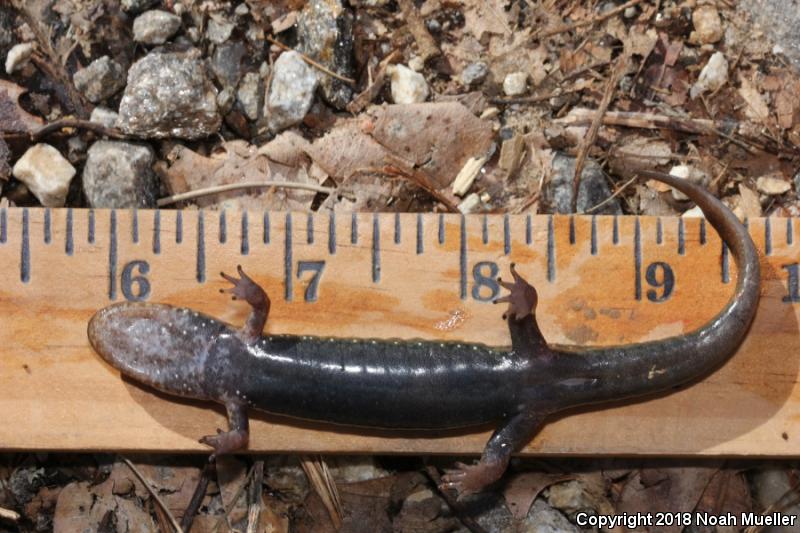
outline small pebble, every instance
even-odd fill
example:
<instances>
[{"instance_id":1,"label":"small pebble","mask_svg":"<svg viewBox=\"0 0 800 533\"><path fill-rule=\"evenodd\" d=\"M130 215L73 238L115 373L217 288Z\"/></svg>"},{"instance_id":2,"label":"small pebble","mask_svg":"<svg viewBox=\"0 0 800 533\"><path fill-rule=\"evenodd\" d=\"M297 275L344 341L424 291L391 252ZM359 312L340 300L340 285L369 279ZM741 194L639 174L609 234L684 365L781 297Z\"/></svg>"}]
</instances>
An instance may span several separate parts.
<instances>
[{"instance_id":1,"label":"small pebble","mask_svg":"<svg viewBox=\"0 0 800 533\"><path fill-rule=\"evenodd\" d=\"M21 43L13 46L8 52L5 63L5 70L7 74L11 74L25 66L28 62L34 50L33 43Z\"/></svg>"},{"instance_id":2,"label":"small pebble","mask_svg":"<svg viewBox=\"0 0 800 533\"><path fill-rule=\"evenodd\" d=\"M97 103L115 94L125 86L126 81L125 72L122 66L108 56L103 56L90 63L87 67L77 71L72 78L76 88L92 102Z\"/></svg>"},{"instance_id":3,"label":"small pebble","mask_svg":"<svg viewBox=\"0 0 800 533\"><path fill-rule=\"evenodd\" d=\"M262 80L258 73L250 72L245 74L238 87L237 94L238 105L249 120L256 121L259 117L259 112L263 105L263 99L264 93Z\"/></svg>"},{"instance_id":4,"label":"small pebble","mask_svg":"<svg viewBox=\"0 0 800 533\"><path fill-rule=\"evenodd\" d=\"M457 206L459 211L463 214L469 214L479 212L482 204L480 197L477 193L471 193Z\"/></svg>"},{"instance_id":5,"label":"small pebble","mask_svg":"<svg viewBox=\"0 0 800 533\"><path fill-rule=\"evenodd\" d=\"M507 75L503 82L503 91L508 96L518 96L524 94L527 90L527 73L521 72L515 72Z\"/></svg>"},{"instance_id":6,"label":"small pebble","mask_svg":"<svg viewBox=\"0 0 800 533\"><path fill-rule=\"evenodd\" d=\"M483 62L474 62L476 63L471 63L462 71L461 76L462 83L467 86L482 83L486 78L489 72L487 64Z\"/></svg>"},{"instance_id":7,"label":"small pebble","mask_svg":"<svg viewBox=\"0 0 800 533\"><path fill-rule=\"evenodd\" d=\"M408 67L412 70L419 73L423 71L424 67L424 60L418 56L413 56L408 62Z\"/></svg>"},{"instance_id":8,"label":"small pebble","mask_svg":"<svg viewBox=\"0 0 800 533\"><path fill-rule=\"evenodd\" d=\"M717 8L711 5L704 5L696 8L692 15L692 20L695 30L690 36L690 42L702 44L711 44L720 40L723 35L722 23Z\"/></svg>"},{"instance_id":9,"label":"small pebble","mask_svg":"<svg viewBox=\"0 0 800 533\"><path fill-rule=\"evenodd\" d=\"M625 9L623 14L624 18L629 19L635 18L638 12L636 6L632 6Z\"/></svg>"},{"instance_id":10,"label":"small pebble","mask_svg":"<svg viewBox=\"0 0 800 533\"><path fill-rule=\"evenodd\" d=\"M156 4L158 0L121 0L121 5L124 11L131 13L139 13L143 11Z\"/></svg>"},{"instance_id":11,"label":"small pebble","mask_svg":"<svg viewBox=\"0 0 800 533\"><path fill-rule=\"evenodd\" d=\"M235 101L236 97L234 91L231 87L227 87L219 92L217 96L217 105L220 113L224 115L228 113L232 107Z\"/></svg>"},{"instance_id":12,"label":"small pebble","mask_svg":"<svg viewBox=\"0 0 800 533\"><path fill-rule=\"evenodd\" d=\"M772 174L765 175L758 178L756 184L758 191L764 194L771 195L780 195L788 192L791 188L791 183L785 180L780 172Z\"/></svg>"},{"instance_id":13,"label":"small pebble","mask_svg":"<svg viewBox=\"0 0 800 533\"><path fill-rule=\"evenodd\" d=\"M397 64L391 71L391 92L393 101L398 104L405 104L420 103L426 101L429 95L429 88L424 76L403 65Z\"/></svg>"},{"instance_id":14,"label":"small pebble","mask_svg":"<svg viewBox=\"0 0 800 533\"><path fill-rule=\"evenodd\" d=\"M90 122L98 123L109 128L114 128L117 120L119 116L118 113L112 110L101 106L96 106L93 110L90 116Z\"/></svg>"},{"instance_id":15,"label":"small pebble","mask_svg":"<svg viewBox=\"0 0 800 533\"><path fill-rule=\"evenodd\" d=\"M687 218L704 218L705 216L700 207L694 206L683 213L681 216Z\"/></svg>"},{"instance_id":16,"label":"small pebble","mask_svg":"<svg viewBox=\"0 0 800 533\"><path fill-rule=\"evenodd\" d=\"M152 169L154 154L150 147L126 142L101 140L96 142L89 148L82 176L84 189L89 205L95 208L155 208L158 191L158 183Z\"/></svg>"},{"instance_id":17,"label":"small pebble","mask_svg":"<svg viewBox=\"0 0 800 533\"><path fill-rule=\"evenodd\" d=\"M62 207L65 203L69 185L76 172L75 168L61 154L57 149L47 144L41 143L30 147L15 164L12 173L15 178L24 183L34 196L46 207Z\"/></svg>"},{"instance_id":18,"label":"small pebble","mask_svg":"<svg viewBox=\"0 0 800 533\"><path fill-rule=\"evenodd\" d=\"M177 32L181 25L181 18L171 13L160 10L149 10L136 17L133 23L133 37L134 41L150 45L158 45L164 43Z\"/></svg>"},{"instance_id":19,"label":"small pebble","mask_svg":"<svg viewBox=\"0 0 800 533\"><path fill-rule=\"evenodd\" d=\"M707 63L701 71L697 82L690 88L690 97L693 99L706 92L711 92L715 91L724 85L728 79L728 63L723 53L719 52L715 52L709 59Z\"/></svg>"},{"instance_id":20,"label":"small pebble","mask_svg":"<svg viewBox=\"0 0 800 533\"><path fill-rule=\"evenodd\" d=\"M316 70L307 64L298 52L290 51L281 54L275 62L273 77L264 111L268 121L269 128L275 133L301 122L311 106L318 83L318 78Z\"/></svg>"},{"instance_id":21,"label":"small pebble","mask_svg":"<svg viewBox=\"0 0 800 533\"><path fill-rule=\"evenodd\" d=\"M229 21L225 20L219 20L213 17L210 17L206 31L206 37L212 42L216 44L221 44L227 41L230 37L235 27L235 25Z\"/></svg>"},{"instance_id":22,"label":"small pebble","mask_svg":"<svg viewBox=\"0 0 800 533\"><path fill-rule=\"evenodd\" d=\"M710 182L710 177L700 169L686 165L675 165L669 172L670 175L689 180L700 185L705 186ZM670 187L673 198L680 201L684 201L690 199L685 194L678 190Z\"/></svg>"}]
</instances>

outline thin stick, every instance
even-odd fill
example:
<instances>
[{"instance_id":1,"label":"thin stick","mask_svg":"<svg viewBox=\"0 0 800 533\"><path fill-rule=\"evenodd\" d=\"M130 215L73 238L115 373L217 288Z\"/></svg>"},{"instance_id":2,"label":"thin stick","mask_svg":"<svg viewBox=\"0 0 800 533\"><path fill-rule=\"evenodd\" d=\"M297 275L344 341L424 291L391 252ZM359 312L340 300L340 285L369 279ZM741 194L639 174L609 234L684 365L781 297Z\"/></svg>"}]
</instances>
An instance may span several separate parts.
<instances>
[{"instance_id":1,"label":"thin stick","mask_svg":"<svg viewBox=\"0 0 800 533\"><path fill-rule=\"evenodd\" d=\"M253 476L255 469L255 465L250 468L250 469L247 475L235 492L230 504L229 509L233 509L236 503L242 495L249 482ZM226 510L223 514L217 521L211 531L211 533L216 533L223 522L227 522L230 530L232 527L229 521L229 510Z\"/></svg>"},{"instance_id":2,"label":"thin stick","mask_svg":"<svg viewBox=\"0 0 800 533\"><path fill-rule=\"evenodd\" d=\"M603 96L592 123L583 141L580 146L576 160L573 182L572 212L576 212L581 178L582 172L589 150L594 143L602 123L603 116L609 106L615 92L616 87L625 69L627 62L627 55L623 55L618 59L616 64L606 86Z\"/></svg>"},{"instance_id":3,"label":"thin stick","mask_svg":"<svg viewBox=\"0 0 800 533\"><path fill-rule=\"evenodd\" d=\"M294 51L298 53L305 62L332 77L346 83L352 85L356 84L356 80L337 74L309 57L303 53L293 49L269 36L265 36L266 40L271 43L286 51Z\"/></svg>"},{"instance_id":4,"label":"thin stick","mask_svg":"<svg viewBox=\"0 0 800 533\"><path fill-rule=\"evenodd\" d=\"M189 503L185 511L181 521L182 528L186 531L190 531L194 519L205 496L211 475L215 472L216 463L213 461L206 461L202 472Z\"/></svg>"},{"instance_id":5,"label":"thin stick","mask_svg":"<svg viewBox=\"0 0 800 533\"><path fill-rule=\"evenodd\" d=\"M289 189L299 189L312 191L329 194L334 194L337 189L313 184L300 183L280 181L262 181L260 182L248 182L216 186L180 193L159 199L156 204L161 207L183 201L216 194L245 189L277 187L281 187Z\"/></svg>"},{"instance_id":6,"label":"thin stick","mask_svg":"<svg viewBox=\"0 0 800 533\"><path fill-rule=\"evenodd\" d=\"M584 26L592 25L612 17L624 11L630 7L632 7L644 1L645 0L630 0L630 1L596 17L570 24L564 25L539 35L535 35L534 38L542 39L566 32L574 30Z\"/></svg>"},{"instance_id":7,"label":"thin stick","mask_svg":"<svg viewBox=\"0 0 800 533\"><path fill-rule=\"evenodd\" d=\"M524 97L504 98L490 98L489 102L495 105L510 105L517 104L536 103L548 100L552 98L575 93L582 91L584 89L569 89L571 90L556 91L543 95L528 96Z\"/></svg>"},{"instance_id":8,"label":"thin stick","mask_svg":"<svg viewBox=\"0 0 800 533\"><path fill-rule=\"evenodd\" d=\"M43 126L30 133L30 138L35 142L55 131L58 131L64 128L73 128L89 130L101 135L116 139L128 139L129 137L121 131L115 128L109 128L99 123L81 119L60 119Z\"/></svg>"},{"instance_id":9,"label":"thin stick","mask_svg":"<svg viewBox=\"0 0 800 533\"><path fill-rule=\"evenodd\" d=\"M479 524L465 511L464 506L455 499L445 490L440 489L441 478L438 471L434 466L428 465L426 468L426 473L434 485L438 493L445 501L459 521L472 533L487 533L485 529Z\"/></svg>"},{"instance_id":10,"label":"thin stick","mask_svg":"<svg viewBox=\"0 0 800 533\"><path fill-rule=\"evenodd\" d=\"M610 196L604 200L597 204L586 210L585 213L590 213L601 208L602 207L618 196L631 184L638 179L638 176L634 176L620 187Z\"/></svg>"},{"instance_id":11,"label":"thin stick","mask_svg":"<svg viewBox=\"0 0 800 533\"><path fill-rule=\"evenodd\" d=\"M248 493L248 515L246 533L257 533L261 512L263 502L262 498L263 484L264 464L264 460L257 460L253 466L253 475Z\"/></svg>"},{"instance_id":12,"label":"thin stick","mask_svg":"<svg viewBox=\"0 0 800 533\"><path fill-rule=\"evenodd\" d=\"M0 519L14 522L18 522L20 518L20 514L12 510L0 507Z\"/></svg>"},{"instance_id":13,"label":"thin stick","mask_svg":"<svg viewBox=\"0 0 800 533\"><path fill-rule=\"evenodd\" d=\"M173 515L158 495L156 491L152 488L150 484L139 471L130 460L122 456L118 457L125 463L144 486L165 514L173 527L177 533L183 533L183 530Z\"/></svg>"}]
</instances>

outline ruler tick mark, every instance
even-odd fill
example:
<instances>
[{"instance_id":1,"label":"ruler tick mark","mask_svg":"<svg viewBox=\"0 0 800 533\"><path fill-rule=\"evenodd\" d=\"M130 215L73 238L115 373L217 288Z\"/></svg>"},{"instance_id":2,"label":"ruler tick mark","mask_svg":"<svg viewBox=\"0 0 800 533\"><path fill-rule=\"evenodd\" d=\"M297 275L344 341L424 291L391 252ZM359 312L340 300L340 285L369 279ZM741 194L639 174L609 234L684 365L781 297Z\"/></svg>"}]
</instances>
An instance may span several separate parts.
<instances>
[{"instance_id":1,"label":"ruler tick mark","mask_svg":"<svg viewBox=\"0 0 800 533\"><path fill-rule=\"evenodd\" d=\"M488 227L488 219L487 215L484 214L482 217L482 241L484 245L488 244L489 240Z\"/></svg>"},{"instance_id":2,"label":"ruler tick mark","mask_svg":"<svg viewBox=\"0 0 800 533\"><path fill-rule=\"evenodd\" d=\"M503 220L504 247L504 254L509 255L511 251L510 219L508 214L505 214Z\"/></svg>"},{"instance_id":3,"label":"ruler tick mark","mask_svg":"<svg viewBox=\"0 0 800 533\"><path fill-rule=\"evenodd\" d=\"M394 244L401 244L401 221L399 213L395 213L394 218Z\"/></svg>"},{"instance_id":4,"label":"ruler tick mark","mask_svg":"<svg viewBox=\"0 0 800 533\"><path fill-rule=\"evenodd\" d=\"M381 268L380 259L380 219L378 213L373 213L372 236L372 280L374 284L380 281Z\"/></svg>"},{"instance_id":5,"label":"ruler tick mark","mask_svg":"<svg viewBox=\"0 0 800 533\"><path fill-rule=\"evenodd\" d=\"M270 217L268 212L265 212L263 216L263 229L262 227L263 234L263 244L269 244L271 235L270 234Z\"/></svg>"},{"instance_id":6,"label":"ruler tick mark","mask_svg":"<svg viewBox=\"0 0 800 533\"><path fill-rule=\"evenodd\" d=\"M726 284L730 282L729 259L728 247L723 241L722 245L721 256L721 276L722 282Z\"/></svg>"},{"instance_id":7,"label":"ruler tick mark","mask_svg":"<svg viewBox=\"0 0 800 533\"><path fill-rule=\"evenodd\" d=\"M656 223L656 244L660 245L663 244L663 228L662 221L661 217L658 217Z\"/></svg>"},{"instance_id":8,"label":"ruler tick mark","mask_svg":"<svg viewBox=\"0 0 800 533\"><path fill-rule=\"evenodd\" d=\"M532 234L532 218L529 213L526 217L526 222L525 239L526 245L532 244L533 237Z\"/></svg>"},{"instance_id":9,"label":"ruler tick mark","mask_svg":"<svg viewBox=\"0 0 800 533\"><path fill-rule=\"evenodd\" d=\"M90 209L88 215L88 230L87 240L89 244L95 244L95 213L93 209Z\"/></svg>"},{"instance_id":10,"label":"ruler tick mark","mask_svg":"<svg viewBox=\"0 0 800 533\"><path fill-rule=\"evenodd\" d=\"M139 240L139 233L138 214L138 210L134 207L132 211L131 238L133 243L138 244Z\"/></svg>"},{"instance_id":11,"label":"ruler tick mark","mask_svg":"<svg viewBox=\"0 0 800 533\"><path fill-rule=\"evenodd\" d=\"M204 210L198 210L197 225L196 259L196 279L198 283L204 283L206 279L205 248Z\"/></svg>"},{"instance_id":12,"label":"ruler tick mark","mask_svg":"<svg viewBox=\"0 0 800 533\"><path fill-rule=\"evenodd\" d=\"M635 220L634 239L635 286L635 299L639 302L642 298L642 282L641 278L642 260L641 229L638 215Z\"/></svg>"},{"instance_id":13,"label":"ruler tick mark","mask_svg":"<svg viewBox=\"0 0 800 533\"><path fill-rule=\"evenodd\" d=\"M68 208L66 215L65 242L65 253L69 256L73 255L74 250L73 233L73 212L72 208Z\"/></svg>"},{"instance_id":14,"label":"ruler tick mark","mask_svg":"<svg viewBox=\"0 0 800 533\"><path fill-rule=\"evenodd\" d=\"M160 212L157 208L153 213L153 227L152 246L152 250L155 255L160 254L161 249L160 236Z\"/></svg>"},{"instance_id":15,"label":"ruler tick mark","mask_svg":"<svg viewBox=\"0 0 800 533\"><path fill-rule=\"evenodd\" d=\"M336 231L335 212L331 211L329 215L328 234L328 249L330 254L332 255L336 253Z\"/></svg>"},{"instance_id":16,"label":"ruler tick mark","mask_svg":"<svg viewBox=\"0 0 800 533\"><path fill-rule=\"evenodd\" d=\"M618 216L614 214L613 218L612 241L613 245L618 245L619 243L619 229Z\"/></svg>"},{"instance_id":17,"label":"ruler tick mark","mask_svg":"<svg viewBox=\"0 0 800 533\"><path fill-rule=\"evenodd\" d=\"M554 282L556 277L555 260L555 251L554 224L553 215L548 215L547 238L547 280L550 282Z\"/></svg>"},{"instance_id":18,"label":"ruler tick mark","mask_svg":"<svg viewBox=\"0 0 800 533\"><path fill-rule=\"evenodd\" d=\"M793 245L793 217L788 217L786 223L786 241L787 245Z\"/></svg>"},{"instance_id":19,"label":"ruler tick mark","mask_svg":"<svg viewBox=\"0 0 800 533\"><path fill-rule=\"evenodd\" d=\"M569 241L570 245L574 245L576 243L576 239L575 220L573 215L569 215Z\"/></svg>"},{"instance_id":20,"label":"ruler tick mark","mask_svg":"<svg viewBox=\"0 0 800 533\"><path fill-rule=\"evenodd\" d=\"M355 212L351 214L351 244L355 245L358 241L358 218Z\"/></svg>"},{"instance_id":21,"label":"ruler tick mark","mask_svg":"<svg viewBox=\"0 0 800 533\"><path fill-rule=\"evenodd\" d=\"M678 255L685 255L685 226L683 218L679 216L678 223Z\"/></svg>"},{"instance_id":22,"label":"ruler tick mark","mask_svg":"<svg viewBox=\"0 0 800 533\"><path fill-rule=\"evenodd\" d=\"M592 215L591 220L591 228L590 247L590 251L591 255L597 255L598 250L597 235L597 226L596 215Z\"/></svg>"},{"instance_id":23,"label":"ruler tick mark","mask_svg":"<svg viewBox=\"0 0 800 533\"><path fill-rule=\"evenodd\" d=\"M49 207L45 209L44 215L44 219L43 238L45 244L50 244L52 239L51 220L51 210Z\"/></svg>"},{"instance_id":24,"label":"ruler tick mark","mask_svg":"<svg viewBox=\"0 0 800 533\"><path fill-rule=\"evenodd\" d=\"M20 261L20 278L23 283L28 283L30 279L30 269L31 265L30 260L30 247L29 224L29 212L27 208L24 208L22 214L22 237Z\"/></svg>"},{"instance_id":25,"label":"ruler tick mark","mask_svg":"<svg viewBox=\"0 0 800 533\"><path fill-rule=\"evenodd\" d=\"M249 232L248 213L246 210L242 212L241 220L240 245L240 251L241 255L245 256L249 254Z\"/></svg>"},{"instance_id":26,"label":"ruler tick mark","mask_svg":"<svg viewBox=\"0 0 800 533\"><path fill-rule=\"evenodd\" d=\"M116 299L116 283L117 259L117 225L116 210L112 209L110 213L109 230L109 258L108 262L109 290L108 295L110 300L113 301Z\"/></svg>"},{"instance_id":27,"label":"ruler tick mark","mask_svg":"<svg viewBox=\"0 0 800 533\"><path fill-rule=\"evenodd\" d=\"M772 240L771 221L770 217L766 217L764 222L765 226L764 225L765 239L765 255L772 255Z\"/></svg>"},{"instance_id":28,"label":"ruler tick mark","mask_svg":"<svg viewBox=\"0 0 800 533\"><path fill-rule=\"evenodd\" d=\"M183 239L183 228L182 215L182 211L178 210L176 213L175 241L177 244L181 244Z\"/></svg>"},{"instance_id":29,"label":"ruler tick mark","mask_svg":"<svg viewBox=\"0 0 800 533\"><path fill-rule=\"evenodd\" d=\"M226 209L221 209L219 217L219 227L218 240L220 244L226 243L227 239L227 232Z\"/></svg>"},{"instance_id":30,"label":"ruler tick mark","mask_svg":"<svg viewBox=\"0 0 800 533\"><path fill-rule=\"evenodd\" d=\"M284 260L284 273L285 277L284 281L285 291L285 301L292 301L293 284L292 275L293 264L292 251L292 218L291 213L287 213L285 217L285 226L284 231L285 235Z\"/></svg>"},{"instance_id":31,"label":"ruler tick mark","mask_svg":"<svg viewBox=\"0 0 800 533\"><path fill-rule=\"evenodd\" d=\"M307 239L307 244L314 244L314 217L313 213L308 213L307 216L306 227Z\"/></svg>"},{"instance_id":32,"label":"ruler tick mark","mask_svg":"<svg viewBox=\"0 0 800 533\"><path fill-rule=\"evenodd\" d=\"M465 300L467 296L467 245L466 222L466 218L462 213L460 216L460 241L459 254L460 276L460 299Z\"/></svg>"},{"instance_id":33,"label":"ruler tick mark","mask_svg":"<svg viewBox=\"0 0 800 533\"><path fill-rule=\"evenodd\" d=\"M444 215L439 213L438 220L438 240L439 244L444 244L445 240L445 236Z\"/></svg>"},{"instance_id":34,"label":"ruler tick mark","mask_svg":"<svg viewBox=\"0 0 800 533\"><path fill-rule=\"evenodd\" d=\"M4 244L7 240L7 212L6 208L0 208L0 244Z\"/></svg>"},{"instance_id":35,"label":"ruler tick mark","mask_svg":"<svg viewBox=\"0 0 800 533\"><path fill-rule=\"evenodd\" d=\"M418 213L416 219L416 253L419 255L423 253L424 249L423 236L424 233L423 228L423 219L421 213Z\"/></svg>"}]
</instances>

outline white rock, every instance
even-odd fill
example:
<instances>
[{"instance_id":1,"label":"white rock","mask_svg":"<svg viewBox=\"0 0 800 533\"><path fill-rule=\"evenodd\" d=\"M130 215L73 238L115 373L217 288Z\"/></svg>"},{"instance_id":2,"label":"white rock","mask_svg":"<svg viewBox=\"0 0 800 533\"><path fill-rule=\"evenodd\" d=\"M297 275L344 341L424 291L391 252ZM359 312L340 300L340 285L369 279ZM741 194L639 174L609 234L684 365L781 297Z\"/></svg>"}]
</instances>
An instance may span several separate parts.
<instances>
[{"instance_id":1,"label":"white rock","mask_svg":"<svg viewBox=\"0 0 800 533\"><path fill-rule=\"evenodd\" d=\"M775 173L773 174L765 175L758 178L756 184L758 191L764 194L771 195L780 195L788 192L791 188L791 183L783 179L781 173Z\"/></svg>"},{"instance_id":2,"label":"white rock","mask_svg":"<svg viewBox=\"0 0 800 533\"><path fill-rule=\"evenodd\" d=\"M119 116L118 113L112 110L101 106L96 106L93 110L90 116L90 122L102 124L104 126L110 128L114 128L117 120Z\"/></svg>"},{"instance_id":3,"label":"white rock","mask_svg":"<svg viewBox=\"0 0 800 533\"><path fill-rule=\"evenodd\" d=\"M424 62L422 58L418 56L413 56L408 62L408 67L416 72L421 72L424 68Z\"/></svg>"},{"instance_id":4,"label":"white rock","mask_svg":"<svg viewBox=\"0 0 800 533\"><path fill-rule=\"evenodd\" d=\"M706 218L700 207L696 206L684 212L681 216L687 218Z\"/></svg>"},{"instance_id":5,"label":"white rock","mask_svg":"<svg viewBox=\"0 0 800 533\"><path fill-rule=\"evenodd\" d=\"M708 184L710 180L709 176L704 172L698 168L685 165L678 165L673 167L669 172L670 175L682 178L704 186ZM677 200L684 201L690 199L685 194L672 187L672 196Z\"/></svg>"},{"instance_id":6,"label":"white rock","mask_svg":"<svg viewBox=\"0 0 800 533\"><path fill-rule=\"evenodd\" d=\"M143 13L136 18L133 23L133 35L134 41L146 44L153 45L163 44L178 31L181 25L181 18L171 13L160 10L151 10Z\"/></svg>"},{"instance_id":7,"label":"white rock","mask_svg":"<svg viewBox=\"0 0 800 533\"><path fill-rule=\"evenodd\" d=\"M429 95L429 88L424 76L403 65L396 65L391 72L391 93L394 102L398 104L408 104L425 102Z\"/></svg>"},{"instance_id":8,"label":"white rock","mask_svg":"<svg viewBox=\"0 0 800 533\"><path fill-rule=\"evenodd\" d=\"M11 74L17 70L21 69L29 61L34 49L32 43L21 43L12 47L7 54L5 65L6 74Z\"/></svg>"},{"instance_id":9,"label":"white rock","mask_svg":"<svg viewBox=\"0 0 800 533\"><path fill-rule=\"evenodd\" d=\"M523 72L515 72L507 75L503 82L503 91L508 96L517 96L525 93L527 89L527 73Z\"/></svg>"},{"instance_id":10,"label":"white rock","mask_svg":"<svg viewBox=\"0 0 800 533\"><path fill-rule=\"evenodd\" d=\"M277 132L301 122L310 108L314 98L315 91L319 83L316 70L307 64L299 53L292 51L281 53L275 62L273 77L264 110L271 130Z\"/></svg>"},{"instance_id":11,"label":"white rock","mask_svg":"<svg viewBox=\"0 0 800 533\"><path fill-rule=\"evenodd\" d=\"M468 214L476 212L480 209L482 201L477 193L471 193L457 206L459 211L464 214Z\"/></svg>"},{"instance_id":12,"label":"white rock","mask_svg":"<svg viewBox=\"0 0 800 533\"><path fill-rule=\"evenodd\" d=\"M696 83L690 88L690 97L693 99L706 92L712 92L723 86L728 81L728 63L724 55L720 52L715 52L709 59L707 63L703 68Z\"/></svg>"},{"instance_id":13,"label":"white rock","mask_svg":"<svg viewBox=\"0 0 800 533\"><path fill-rule=\"evenodd\" d=\"M57 149L47 144L41 143L28 149L25 153L15 164L12 172L13 176L25 184L29 189L45 207L62 207L65 203L69 185L76 172L75 168L60 153Z\"/></svg>"},{"instance_id":14,"label":"white rock","mask_svg":"<svg viewBox=\"0 0 800 533\"><path fill-rule=\"evenodd\" d=\"M711 5L704 5L699 7L693 12L692 19L695 31L691 33L689 40L694 43L705 44L710 44L719 41L723 35L722 25L719 13L715 7Z\"/></svg>"}]
</instances>

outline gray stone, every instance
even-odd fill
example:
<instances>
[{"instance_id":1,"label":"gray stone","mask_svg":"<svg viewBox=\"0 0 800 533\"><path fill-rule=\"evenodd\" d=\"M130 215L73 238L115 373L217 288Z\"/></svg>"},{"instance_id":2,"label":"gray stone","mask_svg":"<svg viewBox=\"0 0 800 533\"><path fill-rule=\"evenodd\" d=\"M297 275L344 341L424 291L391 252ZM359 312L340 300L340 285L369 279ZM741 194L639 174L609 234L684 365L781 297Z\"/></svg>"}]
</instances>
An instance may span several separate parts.
<instances>
[{"instance_id":1,"label":"gray stone","mask_svg":"<svg viewBox=\"0 0 800 533\"><path fill-rule=\"evenodd\" d=\"M115 124L119 117L118 113L110 109L100 106L96 106L93 110L90 116L90 122L99 123L106 127L111 128L115 127Z\"/></svg>"},{"instance_id":2,"label":"gray stone","mask_svg":"<svg viewBox=\"0 0 800 533\"><path fill-rule=\"evenodd\" d=\"M251 72L244 75L237 92L237 98L240 108L247 118L253 121L258 120L260 111L263 105L263 101L264 93L262 80L259 74Z\"/></svg>"},{"instance_id":3,"label":"gray stone","mask_svg":"<svg viewBox=\"0 0 800 533\"><path fill-rule=\"evenodd\" d=\"M228 113L231 109L235 101L236 96L233 89L231 87L227 87L218 93L217 99L217 103L218 107L220 113L224 115Z\"/></svg>"},{"instance_id":4,"label":"gray stone","mask_svg":"<svg viewBox=\"0 0 800 533\"><path fill-rule=\"evenodd\" d=\"M232 22L211 17L209 20L206 30L206 36L210 42L217 44L221 44L227 41L230 37L235 26Z\"/></svg>"},{"instance_id":5,"label":"gray stone","mask_svg":"<svg viewBox=\"0 0 800 533\"><path fill-rule=\"evenodd\" d=\"M77 89L87 97L91 102L96 103L115 94L125 86L125 73L122 66L107 56L103 56L90 63L87 67L76 72L73 77L73 81Z\"/></svg>"},{"instance_id":6,"label":"gray stone","mask_svg":"<svg viewBox=\"0 0 800 533\"><path fill-rule=\"evenodd\" d=\"M154 153L149 146L117 141L98 141L90 147L83 173L83 186L89 205L96 208L155 208L158 194L158 183L152 168Z\"/></svg>"},{"instance_id":7,"label":"gray stone","mask_svg":"<svg viewBox=\"0 0 800 533\"><path fill-rule=\"evenodd\" d=\"M542 499L536 499L530 509L519 530L522 533L580 533L581 529L572 524L563 514L549 506Z\"/></svg>"},{"instance_id":8,"label":"gray stone","mask_svg":"<svg viewBox=\"0 0 800 533\"><path fill-rule=\"evenodd\" d=\"M553 158L551 179L546 185L544 191L544 200L552 212L565 214L572 212L573 182L576 160L572 157L559 153ZM578 212L583 212L595 206L608 199L612 194L605 179L601 167L594 161L587 158L582 172L578 194L577 203ZM622 210L618 200L613 198L592 214L622 214Z\"/></svg>"},{"instance_id":9,"label":"gray stone","mask_svg":"<svg viewBox=\"0 0 800 533\"><path fill-rule=\"evenodd\" d=\"M350 10L344 6L340 0L310 0L297 17L297 31L300 51L319 62L332 71L345 77L353 78L355 71L353 57L353 16ZM320 80L321 93L324 100L337 109L344 109L353 97L352 88L347 84L328 75L321 75Z\"/></svg>"},{"instance_id":10,"label":"gray stone","mask_svg":"<svg viewBox=\"0 0 800 533\"><path fill-rule=\"evenodd\" d=\"M156 45L163 44L178 31L181 25L181 18L171 13L160 10L151 10L143 13L136 18L133 23L133 35L134 41L150 45Z\"/></svg>"},{"instance_id":11,"label":"gray stone","mask_svg":"<svg viewBox=\"0 0 800 533\"><path fill-rule=\"evenodd\" d=\"M408 104L421 103L427 100L430 92L427 82L423 75L399 63L391 68L390 88L393 102L397 104Z\"/></svg>"},{"instance_id":12,"label":"gray stone","mask_svg":"<svg viewBox=\"0 0 800 533\"><path fill-rule=\"evenodd\" d=\"M468 86L474 84L482 83L486 78L488 74L488 66L483 62L476 62L468 65L461 73L461 79L464 84Z\"/></svg>"},{"instance_id":13,"label":"gray stone","mask_svg":"<svg viewBox=\"0 0 800 533\"><path fill-rule=\"evenodd\" d=\"M246 47L240 41L235 41L222 44L216 47L211 59L210 66L212 71L220 84L226 87L236 87L242 76L242 62L247 52Z\"/></svg>"},{"instance_id":14,"label":"gray stone","mask_svg":"<svg viewBox=\"0 0 800 533\"><path fill-rule=\"evenodd\" d=\"M12 172L14 177L25 184L34 196L46 207L60 207L64 206L70 182L77 171L70 163L57 149L47 144L41 143L30 147L15 164Z\"/></svg>"},{"instance_id":15,"label":"gray stone","mask_svg":"<svg viewBox=\"0 0 800 533\"><path fill-rule=\"evenodd\" d=\"M134 14L139 13L143 11L156 4L158 0L121 0L121 6L124 11Z\"/></svg>"},{"instance_id":16,"label":"gray stone","mask_svg":"<svg viewBox=\"0 0 800 533\"><path fill-rule=\"evenodd\" d=\"M196 139L208 136L219 129L222 120L217 107L217 91L207 76L206 69L197 48L182 52L152 51L133 65L128 74L128 83L119 108L120 117L116 125L128 134L149 138L177 137L187 139Z\"/></svg>"},{"instance_id":17,"label":"gray stone","mask_svg":"<svg viewBox=\"0 0 800 533\"><path fill-rule=\"evenodd\" d=\"M274 64L274 73L266 103L265 110L269 127L272 131L277 132L301 122L311 106L318 83L317 71L307 64L298 52L290 51L281 54Z\"/></svg>"},{"instance_id":18,"label":"gray stone","mask_svg":"<svg viewBox=\"0 0 800 533\"><path fill-rule=\"evenodd\" d=\"M744 0L737 3L737 9L742 9L750 13L755 24L744 26L747 30L745 36L752 37L755 29L762 29L768 40L780 47L793 64L796 69L800 69L800 13L797 0ZM727 34L725 40L728 44Z\"/></svg>"},{"instance_id":19,"label":"gray stone","mask_svg":"<svg viewBox=\"0 0 800 533\"><path fill-rule=\"evenodd\" d=\"M25 66L28 62L34 51L33 43L24 43L20 44L17 44L10 48L7 54L5 62L5 70L7 74L11 74Z\"/></svg>"}]
</instances>

